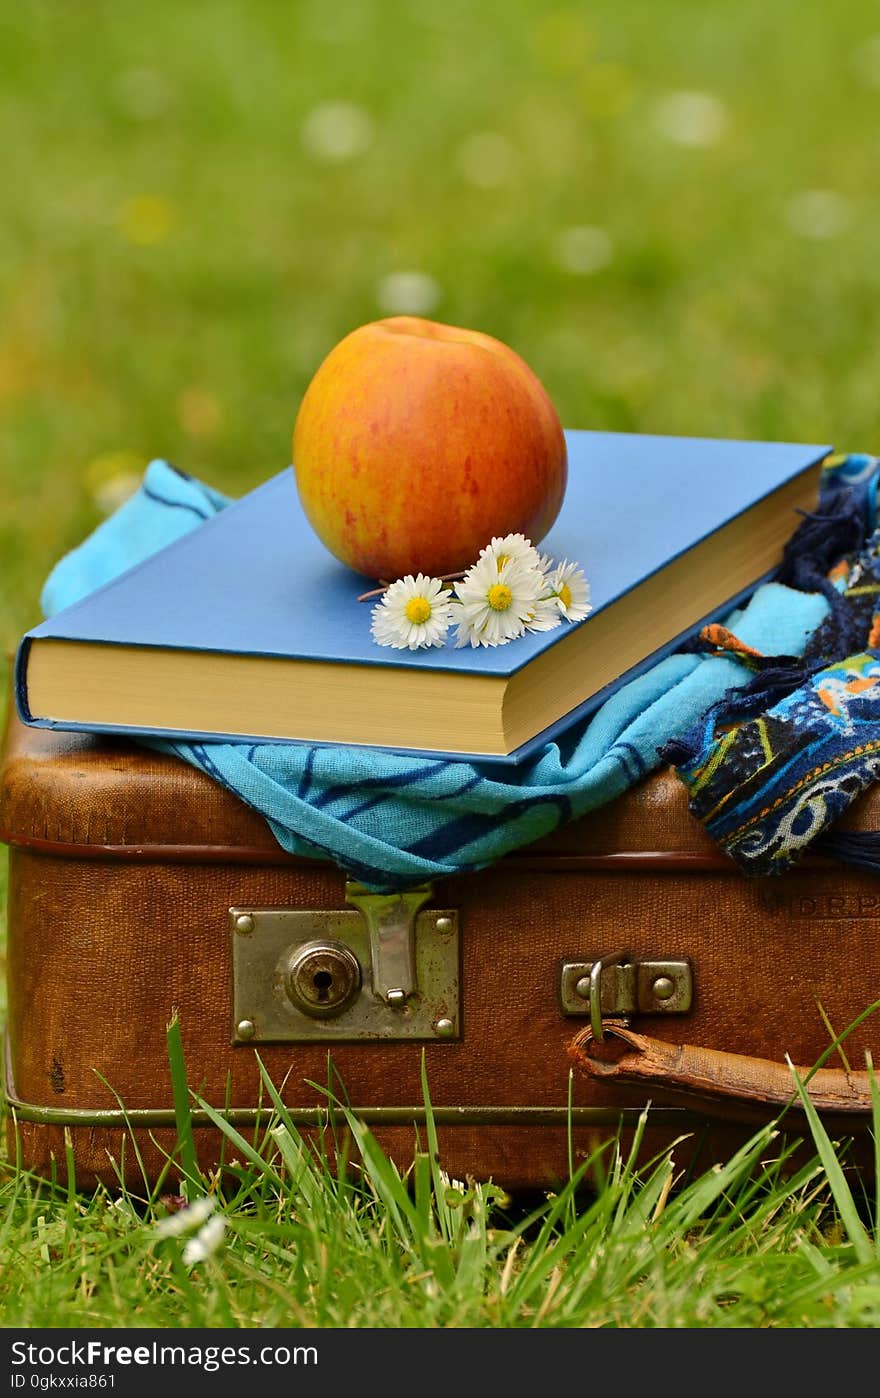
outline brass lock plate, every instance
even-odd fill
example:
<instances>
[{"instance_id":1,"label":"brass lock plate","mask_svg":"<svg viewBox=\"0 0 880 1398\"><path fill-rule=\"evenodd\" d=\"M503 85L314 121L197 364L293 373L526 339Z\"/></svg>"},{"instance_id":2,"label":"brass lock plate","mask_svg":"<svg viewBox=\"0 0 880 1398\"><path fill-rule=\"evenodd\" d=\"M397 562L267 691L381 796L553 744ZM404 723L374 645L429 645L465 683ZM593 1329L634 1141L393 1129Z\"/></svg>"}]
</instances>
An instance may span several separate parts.
<instances>
[{"instance_id":1,"label":"brass lock plate","mask_svg":"<svg viewBox=\"0 0 880 1398\"><path fill-rule=\"evenodd\" d=\"M233 1044L416 1040L455 1040L460 1037L459 934L457 910L432 909L415 914L413 925L415 987L401 1003L389 1003L387 990L374 985L374 958L369 927L360 910L319 911L234 907L229 910L233 981Z\"/></svg>"}]
</instances>

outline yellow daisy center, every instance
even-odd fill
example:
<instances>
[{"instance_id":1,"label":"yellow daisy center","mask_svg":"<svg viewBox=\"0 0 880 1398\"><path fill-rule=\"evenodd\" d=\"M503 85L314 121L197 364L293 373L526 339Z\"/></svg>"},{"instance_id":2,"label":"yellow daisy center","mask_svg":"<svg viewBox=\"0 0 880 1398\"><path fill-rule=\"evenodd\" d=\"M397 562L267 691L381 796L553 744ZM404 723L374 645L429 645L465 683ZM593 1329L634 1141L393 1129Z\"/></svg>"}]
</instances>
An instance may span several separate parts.
<instances>
[{"instance_id":1,"label":"yellow daisy center","mask_svg":"<svg viewBox=\"0 0 880 1398\"><path fill-rule=\"evenodd\" d=\"M559 599L567 610L571 605L572 601L572 594L570 588L567 583L563 583L558 592Z\"/></svg>"},{"instance_id":2,"label":"yellow daisy center","mask_svg":"<svg viewBox=\"0 0 880 1398\"><path fill-rule=\"evenodd\" d=\"M505 585L499 583L490 587L487 594L487 602L491 609L497 612L506 611L512 605L513 597L511 589Z\"/></svg>"},{"instance_id":3,"label":"yellow daisy center","mask_svg":"<svg viewBox=\"0 0 880 1398\"><path fill-rule=\"evenodd\" d=\"M407 620L413 624L422 624L430 618L432 609L430 604L424 597L414 596L406 603L405 612Z\"/></svg>"}]
</instances>

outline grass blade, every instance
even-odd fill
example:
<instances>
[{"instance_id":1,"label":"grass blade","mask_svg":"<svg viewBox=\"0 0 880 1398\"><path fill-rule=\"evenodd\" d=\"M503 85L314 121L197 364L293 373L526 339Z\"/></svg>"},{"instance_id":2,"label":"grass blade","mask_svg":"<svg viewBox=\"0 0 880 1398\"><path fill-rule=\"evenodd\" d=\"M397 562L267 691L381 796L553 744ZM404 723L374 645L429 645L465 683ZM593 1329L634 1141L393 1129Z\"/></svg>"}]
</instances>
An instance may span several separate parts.
<instances>
[{"instance_id":1,"label":"grass blade","mask_svg":"<svg viewBox=\"0 0 880 1398\"><path fill-rule=\"evenodd\" d=\"M872 1053L868 1050L865 1054L867 1072L870 1086L874 1164L874 1218L875 1252L880 1257L880 1091L874 1070Z\"/></svg>"},{"instance_id":2,"label":"grass blade","mask_svg":"<svg viewBox=\"0 0 880 1398\"><path fill-rule=\"evenodd\" d=\"M865 1263L874 1260L874 1249L858 1214L854 1199L833 1145L803 1082L795 1069L790 1057L785 1055L799 1096L840 1217L860 1263Z\"/></svg>"},{"instance_id":3,"label":"grass blade","mask_svg":"<svg viewBox=\"0 0 880 1398\"><path fill-rule=\"evenodd\" d=\"M327 1195L313 1169L313 1158L300 1135L295 1133L283 1122L270 1129L270 1134L279 1152L290 1177L290 1195L302 1200L309 1215L316 1215L322 1208Z\"/></svg>"},{"instance_id":4,"label":"grass blade","mask_svg":"<svg viewBox=\"0 0 880 1398\"><path fill-rule=\"evenodd\" d=\"M269 1177L276 1186L283 1188L283 1182L273 1167L222 1114L202 1098L195 1096L194 1100L212 1124L218 1128L241 1155L255 1167L260 1175Z\"/></svg>"},{"instance_id":5,"label":"grass blade","mask_svg":"<svg viewBox=\"0 0 880 1398\"><path fill-rule=\"evenodd\" d=\"M198 1191L203 1191L204 1186L198 1164L193 1131L189 1089L178 1018L175 1010L166 1029L166 1040L170 1069L175 1117L180 1155L180 1166L184 1177L182 1187L183 1192L190 1201Z\"/></svg>"}]
</instances>

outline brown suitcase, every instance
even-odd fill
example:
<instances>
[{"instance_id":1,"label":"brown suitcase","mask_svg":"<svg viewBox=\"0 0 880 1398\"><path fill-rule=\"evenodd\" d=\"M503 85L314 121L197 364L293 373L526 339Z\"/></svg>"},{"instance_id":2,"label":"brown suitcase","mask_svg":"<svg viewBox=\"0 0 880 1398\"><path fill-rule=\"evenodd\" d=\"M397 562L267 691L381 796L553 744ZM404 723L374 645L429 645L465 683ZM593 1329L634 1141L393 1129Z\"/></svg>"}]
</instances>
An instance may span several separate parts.
<instances>
[{"instance_id":1,"label":"brown suitcase","mask_svg":"<svg viewBox=\"0 0 880 1398\"><path fill-rule=\"evenodd\" d=\"M256 1052L304 1128L327 1121L327 1081L356 1108L403 1167L410 1161L425 1106L420 1078L423 1053L445 1168L456 1177L491 1178L511 1189L554 1185L603 1140L630 1130L649 1101L645 1156L683 1135L676 1158L702 1164L724 1157L793 1094L786 1057L807 1069L880 993L880 884L874 876L810 854L797 871L773 880L748 880L715 848L687 810L685 791L672 772L659 772L610 805L483 871L394 899L365 895L333 864L293 857L281 851L262 818L189 765L126 741L32 730L9 719L0 790L0 836L10 847L6 1086L14 1148L35 1171L63 1175L67 1127L80 1183L141 1180L128 1129L134 1130L146 1172L154 1178L177 1146L165 1029L178 1012L190 1084L246 1132L267 1115ZM869 1117L864 1054L880 1040L871 1015L830 1056L809 1087L834 1132L865 1140ZM870 794L850 810L849 826L873 829L880 817L880 798ZM203 1169L217 1162L221 1133L201 1124L195 1138ZM795 1108L786 1119L806 1134Z\"/></svg>"}]
</instances>

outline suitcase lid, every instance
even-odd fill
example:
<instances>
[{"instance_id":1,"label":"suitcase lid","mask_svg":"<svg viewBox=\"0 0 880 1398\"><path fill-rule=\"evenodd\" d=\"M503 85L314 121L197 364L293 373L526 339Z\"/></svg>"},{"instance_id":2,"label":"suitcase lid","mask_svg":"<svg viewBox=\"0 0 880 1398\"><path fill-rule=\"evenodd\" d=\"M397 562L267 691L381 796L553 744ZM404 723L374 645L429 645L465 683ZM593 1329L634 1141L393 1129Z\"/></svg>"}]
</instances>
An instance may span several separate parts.
<instances>
[{"instance_id":1,"label":"suitcase lid","mask_svg":"<svg viewBox=\"0 0 880 1398\"><path fill-rule=\"evenodd\" d=\"M11 707L0 767L0 842L68 856L171 860L175 862L312 863L282 851L264 818L207 775L174 756L162 754L127 739L24 726ZM686 789L671 769L662 769L643 780L622 796L504 859L533 865L569 863L581 867L608 863L627 868L657 863L675 867L732 867L688 810ZM880 825L880 800L869 794L851 807L847 828L872 829Z\"/></svg>"}]
</instances>

